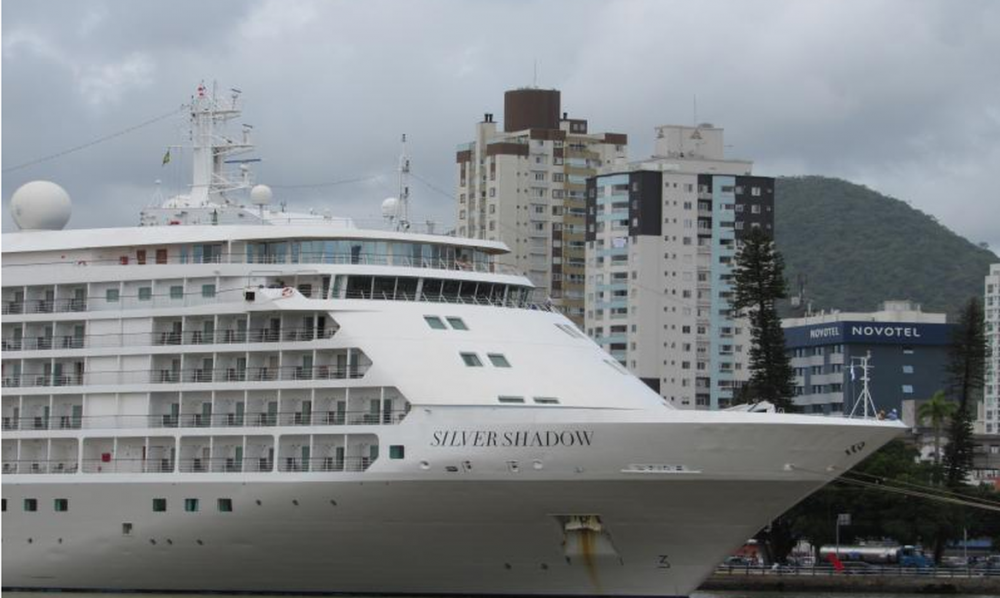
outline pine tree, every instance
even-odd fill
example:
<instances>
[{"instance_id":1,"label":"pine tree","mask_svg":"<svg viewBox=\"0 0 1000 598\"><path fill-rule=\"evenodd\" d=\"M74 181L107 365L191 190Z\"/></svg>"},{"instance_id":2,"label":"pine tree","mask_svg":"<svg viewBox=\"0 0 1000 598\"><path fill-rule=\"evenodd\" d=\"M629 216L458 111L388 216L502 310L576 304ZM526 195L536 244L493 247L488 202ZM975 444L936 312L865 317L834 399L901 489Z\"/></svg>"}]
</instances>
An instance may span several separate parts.
<instances>
[{"instance_id":1,"label":"pine tree","mask_svg":"<svg viewBox=\"0 0 1000 598\"><path fill-rule=\"evenodd\" d=\"M945 463L947 467L947 485L954 488L962 485L965 478L972 467L973 456L972 421L977 404L984 388L986 353L984 317L981 305L976 298L972 298L961 311L949 350L949 362L947 368L951 396L957 401L958 407L949 427L949 441L945 449Z\"/></svg>"},{"instance_id":2,"label":"pine tree","mask_svg":"<svg viewBox=\"0 0 1000 598\"><path fill-rule=\"evenodd\" d=\"M786 283L783 276L784 264L781 254L776 251L771 237L760 228L753 228L743 241L743 245L737 257L734 278L734 296L731 306L735 315L745 316L749 319L752 341L749 367L751 376L740 397L741 401L767 400L788 412L794 408L791 398L794 391L793 372L785 347L784 333L777 313L776 301L787 296Z\"/></svg>"}]
</instances>

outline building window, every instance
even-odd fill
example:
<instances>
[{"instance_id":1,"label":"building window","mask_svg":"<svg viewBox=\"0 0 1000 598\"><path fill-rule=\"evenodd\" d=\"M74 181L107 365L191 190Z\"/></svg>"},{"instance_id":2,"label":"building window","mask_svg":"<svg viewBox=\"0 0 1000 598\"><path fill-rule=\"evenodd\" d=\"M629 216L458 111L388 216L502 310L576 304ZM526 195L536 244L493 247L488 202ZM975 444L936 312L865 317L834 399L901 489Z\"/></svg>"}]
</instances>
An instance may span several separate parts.
<instances>
[{"instance_id":1,"label":"building window","mask_svg":"<svg viewBox=\"0 0 1000 598\"><path fill-rule=\"evenodd\" d=\"M903 394L913 394L914 390L912 385L902 385L902 390Z\"/></svg>"},{"instance_id":2,"label":"building window","mask_svg":"<svg viewBox=\"0 0 1000 598\"><path fill-rule=\"evenodd\" d=\"M184 502L186 512L197 512L199 509L199 500L195 498L186 498Z\"/></svg>"},{"instance_id":3,"label":"building window","mask_svg":"<svg viewBox=\"0 0 1000 598\"><path fill-rule=\"evenodd\" d=\"M106 301L109 303L118 302L120 298L120 293L119 289L106 289Z\"/></svg>"},{"instance_id":4,"label":"building window","mask_svg":"<svg viewBox=\"0 0 1000 598\"><path fill-rule=\"evenodd\" d=\"M55 498L54 501L54 512L64 512L68 511L68 499L64 498Z\"/></svg>"},{"instance_id":5,"label":"building window","mask_svg":"<svg viewBox=\"0 0 1000 598\"><path fill-rule=\"evenodd\" d=\"M216 295L216 286L213 284L203 284L202 287L201 294L203 298L214 298Z\"/></svg>"},{"instance_id":6,"label":"building window","mask_svg":"<svg viewBox=\"0 0 1000 598\"><path fill-rule=\"evenodd\" d=\"M390 445L389 455L391 459L404 459L405 455L405 450L404 445Z\"/></svg>"},{"instance_id":7,"label":"building window","mask_svg":"<svg viewBox=\"0 0 1000 598\"><path fill-rule=\"evenodd\" d=\"M166 512L167 508L167 499L163 498L152 498L152 508L153 512Z\"/></svg>"},{"instance_id":8,"label":"building window","mask_svg":"<svg viewBox=\"0 0 1000 598\"><path fill-rule=\"evenodd\" d=\"M442 330L447 328L443 322L439 317L433 316L423 316L428 325L433 329L438 330Z\"/></svg>"},{"instance_id":9,"label":"building window","mask_svg":"<svg viewBox=\"0 0 1000 598\"><path fill-rule=\"evenodd\" d=\"M170 287L169 295L171 300L178 300L183 299L184 292L183 290L183 286L175 285Z\"/></svg>"},{"instance_id":10,"label":"building window","mask_svg":"<svg viewBox=\"0 0 1000 598\"><path fill-rule=\"evenodd\" d=\"M219 512L233 512L233 504L231 498L218 498L217 501L217 507Z\"/></svg>"},{"instance_id":11,"label":"building window","mask_svg":"<svg viewBox=\"0 0 1000 598\"><path fill-rule=\"evenodd\" d=\"M905 374L913 374L914 372L914 367L911 365L903 365L902 368L902 372Z\"/></svg>"},{"instance_id":12,"label":"building window","mask_svg":"<svg viewBox=\"0 0 1000 598\"><path fill-rule=\"evenodd\" d=\"M140 287L138 290L138 299L141 301L149 301L152 296L152 291L151 287Z\"/></svg>"},{"instance_id":13,"label":"building window","mask_svg":"<svg viewBox=\"0 0 1000 598\"><path fill-rule=\"evenodd\" d=\"M474 353L461 353L460 355L462 359L466 366L471 367L482 367L482 363L478 356Z\"/></svg>"},{"instance_id":14,"label":"building window","mask_svg":"<svg viewBox=\"0 0 1000 598\"><path fill-rule=\"evenodd\" d=\"M33 512L37 511L37 499L33 498L25 498L23 502L23 507L24 511L29 512Z\"/></svg>"},{"instance_id":15,"label":"building window","mask_svg":"<svg viewBox=\"0 0 1000 598\"><path fill-rule=\"evenodd\" d=\"M500 354L488 354L488 357L493 366L498 367L506 368L510 368L511 366L509 362L504 355Z\"/></svg>"},{"instance_id":16,"label":"building window","mask_svg":"<svg viewBox=\"0 0 1000 598\"><path fill-rule=\"evenodd\" d=\"M457 330L467 331L468 328L462 319L457 317L447 317L448 324L454 329Z\"/></svg>"},{"instance_id":17,"label":"building window","mask_svg":"<svg viewBox=\"0 0 1000 598\"><path fill-rule=\"evenodd\" d=\"M914 350L912 346L904 346L902 349L903 354L908 355L912 355L914 354Z\"/></svg>"}]
</instances>

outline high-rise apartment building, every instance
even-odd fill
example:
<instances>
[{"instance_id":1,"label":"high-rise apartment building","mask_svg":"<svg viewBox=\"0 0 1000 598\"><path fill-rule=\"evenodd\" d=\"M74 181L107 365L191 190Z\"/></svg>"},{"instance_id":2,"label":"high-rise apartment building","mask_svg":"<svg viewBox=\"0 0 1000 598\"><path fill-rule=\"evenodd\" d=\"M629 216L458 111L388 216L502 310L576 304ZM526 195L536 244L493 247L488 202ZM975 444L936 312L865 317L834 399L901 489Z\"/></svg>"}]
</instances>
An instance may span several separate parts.
<instances>
[{"instance_id":1,"label":"high-rise apartment building","mask_svg":"<svg viewBox=\"0 0 1000 598\"><path fill-rule=\"evenodd\" d=\"M730 304L735 256L741 239L755 226L773 232L774 179L752 175L752 162L724 158L723 130L710 125L658 127L655 154L651 159L608 169L587 181L587 268L585 329L591 337L671 404L681 408L720 408L731 404L734 390L748 378L747 366L750 341L748 323L732 315Z\"/></svg>"},{"instance_id":2,"label":"high-rise apartment building","mask_svg":"<svg viewBox=\"0 0 1000 598\"><path fill-rule=\"evenodd\" d=\"M991 265L989 274L985 278L983 306L987 357L986 361L985 376L984 401L980 405L975 432L981 434L1000 434L1000 263Z\"/></svg>"},{"instance_id":3,"label":"high-rise apartment building","mask_svg":"<svg viewBox=\"0 0 1000 598\"><path fill-rule=\"evenodd\" d=\"M559 90L525 88L505 92L503 130L499 130L490 113L476 127L476 139L457 148L458 183L457 236L503 241L512 249L506 262L527 275L541 292L548 295L554 304L581 326L584 312L586 180L603 167L626 162L627 135L612 133L589 133L587 120L570 117L561 110Z\"/></svg>"}]
</instances>

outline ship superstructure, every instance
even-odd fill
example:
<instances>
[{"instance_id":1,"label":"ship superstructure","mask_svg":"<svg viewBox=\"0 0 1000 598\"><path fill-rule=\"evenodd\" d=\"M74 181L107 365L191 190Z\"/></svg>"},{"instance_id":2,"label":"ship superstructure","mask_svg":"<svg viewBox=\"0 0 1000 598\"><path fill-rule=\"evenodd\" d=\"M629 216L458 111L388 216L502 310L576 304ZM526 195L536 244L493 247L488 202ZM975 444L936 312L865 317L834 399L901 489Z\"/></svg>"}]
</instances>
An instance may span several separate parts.
<instances>
[{"instance_id":1,"label":"ship superstructure","mask_svg":"<svg viewBox=\"0 0 1000 598\"><path fill-rule=\"evenodd\" d=\"M674 410L535 294L529 279L498 266L502 243L392 230L365 230L331 216L270 211L270 191L254 186L249 207L234 199L237 188L223 173L225 155L250 147L248 138L234 144L217 126L239 110L201 89L191 108L196 165L191 193L145 209L140 227L90 230L30 230L3 236L3 580L6 587L227 591L685 595L731 550L777 515L897 434L901 424L752 412L694 412Z\"/></svg>"}]
</instances>

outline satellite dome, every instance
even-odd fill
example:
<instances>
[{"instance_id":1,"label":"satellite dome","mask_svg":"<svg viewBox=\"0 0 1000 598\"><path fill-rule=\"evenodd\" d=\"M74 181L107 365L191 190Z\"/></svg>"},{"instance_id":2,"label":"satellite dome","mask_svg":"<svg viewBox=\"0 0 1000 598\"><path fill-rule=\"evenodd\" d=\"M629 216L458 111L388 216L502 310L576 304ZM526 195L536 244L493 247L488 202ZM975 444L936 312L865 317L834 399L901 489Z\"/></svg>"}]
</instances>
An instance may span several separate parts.
<instances>
[{"instance_id":1,"label":"satellite dome","mask_svg":"<svg viewBox=\"0 0 1000 598\"><path fill-rule=\"evenodd\" d=\"M273 196L273 192L269 186L261 184L257 184L250 191L250 195L251 203L255 205L267 205L271 200Z\"/></svg>"},{"instance_id":2,"label":"satellite dome","mask_svg":"<svg viewBox=\"0 0 1000 598\"><path fill-rule=\"evenodd\" d=\"M398 199L394 197L389 197L382 202L381 207L382 216L386 218L395 217L396 215L398 203Z\"/></svg>"},{"instance_id":3,"label":"satellite dome","mask_svg":"<svg viewBox=\"0 0 1000 598\"><path fill-rule=\"evenodd\" d=\"M62 230L69 220L71 215L71 201L67 192L58 184L48 181L39 180L26 183L17 189L13 194L11 200L12 215L17 226L22 230Z\"/></svg>"}]
</instances>

